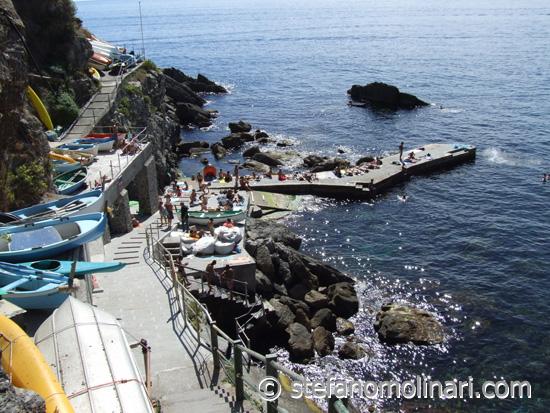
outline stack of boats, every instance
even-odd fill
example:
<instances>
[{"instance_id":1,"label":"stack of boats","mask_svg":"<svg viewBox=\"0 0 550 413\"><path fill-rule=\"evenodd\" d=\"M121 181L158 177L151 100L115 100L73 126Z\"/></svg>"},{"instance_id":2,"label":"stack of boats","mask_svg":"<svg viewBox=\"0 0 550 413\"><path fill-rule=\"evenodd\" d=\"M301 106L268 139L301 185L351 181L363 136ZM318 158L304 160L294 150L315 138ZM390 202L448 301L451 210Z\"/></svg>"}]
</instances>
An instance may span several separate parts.
<instances>
[{"instance_id":1,"label":"stack of boats","mask_svg":"<svg viewBox=\"0 0 550 413\"><path fill-rule=\"evenodd\" d=\"M126 48L115 46L92 35L87 39L91 45L94 52L88 61L89 66L97 70L102 71L111 69L117 67L125 69L130 68L136 65L139 59L134 54L126 53Z\"/></svg>"},{"instance_id":2,"label":"stack of boats","mask_svg":"<svg viewBox=\"0 0 550 413\"><path fill-rule=\"evenodd\" d=\"M71 294L74 283L69 275L76 276L106 271L115 271L121 268L125 263L76 263L74 269L71 262L53 261L51 259L61 254L92 241L102 236L106 228L107 218L103 211L103 192L97 190L7 213L0 213L0 294L2 298L26 309L55 309Z\"/></svg>"}]
</instances>

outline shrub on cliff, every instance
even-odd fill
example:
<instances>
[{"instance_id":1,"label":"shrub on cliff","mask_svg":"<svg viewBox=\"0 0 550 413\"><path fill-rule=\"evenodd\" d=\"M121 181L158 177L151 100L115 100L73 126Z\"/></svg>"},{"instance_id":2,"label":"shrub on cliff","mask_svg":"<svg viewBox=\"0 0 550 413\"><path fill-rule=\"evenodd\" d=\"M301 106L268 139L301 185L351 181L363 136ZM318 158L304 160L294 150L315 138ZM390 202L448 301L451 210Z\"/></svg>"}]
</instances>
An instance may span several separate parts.
<instances>
[{"instance_id":1,"label":"shrub on cliff","mask_svg":"<svg viewBox=\"0 0 550 413\"><path fill-rule=\"evenodd\" d=\"M52 116L53 124L60 125L65 128L71 125L78 116L79 112L79 109L73 97L70 93L64 91L60 93L54 97L54 108Z\"/></svg>"}]
</instances>

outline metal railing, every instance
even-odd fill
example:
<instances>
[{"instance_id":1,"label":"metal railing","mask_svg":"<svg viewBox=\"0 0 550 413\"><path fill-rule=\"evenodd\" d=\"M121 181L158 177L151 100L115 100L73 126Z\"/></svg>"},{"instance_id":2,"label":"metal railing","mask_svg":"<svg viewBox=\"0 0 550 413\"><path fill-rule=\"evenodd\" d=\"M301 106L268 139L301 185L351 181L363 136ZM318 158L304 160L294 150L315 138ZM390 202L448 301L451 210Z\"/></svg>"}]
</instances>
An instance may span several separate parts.
<instances>
[{"instance_id":1,"label":"metal railing","mask_svg":"<svg viewBox=\"0 0 550 413\"><path fill-rule=\"evenodd\" d=\"M160 235L158 228L151 225L145 229L147 245L146 250L152 261L160 266L166 278L170 278L175 294L173 300L177 301L179 313L183 316L185 326L190 325L195 331L198 344L212 352L214 369L218 370L222 368L235 387L236 399L242 402L245 398L252 402L257 402L256 396L261 392L257 384L245 376L244 371L243 355L247 354L249 361L255 360L263 365L262 369L265 371L265 377L279 378L279 374L283 374L293 380L306 384L306 378L299 374L278 363L276 354L263 355L249 348L250 344L248 337L246 339L248 346L244 345L241 339L235 340L217 326L216 321L212 319L208 310L178 279L176 267L171 253L163 246L159 237L155 238L155 232ZM329 413L347 413L348 399L340 399L333 397L327 400ZM267 413L277 412L288 413L286 409L278 405L278 400L267 401ZM220 350L219 341L220 337L227 341L233 353L233 360ZM250 311L238 318L250 315ZM203 325L208 327L203 330ZM250 361L247 366L250 368ZM236 320L236 325L240 324Z\"/></svg>"}]
</instances>

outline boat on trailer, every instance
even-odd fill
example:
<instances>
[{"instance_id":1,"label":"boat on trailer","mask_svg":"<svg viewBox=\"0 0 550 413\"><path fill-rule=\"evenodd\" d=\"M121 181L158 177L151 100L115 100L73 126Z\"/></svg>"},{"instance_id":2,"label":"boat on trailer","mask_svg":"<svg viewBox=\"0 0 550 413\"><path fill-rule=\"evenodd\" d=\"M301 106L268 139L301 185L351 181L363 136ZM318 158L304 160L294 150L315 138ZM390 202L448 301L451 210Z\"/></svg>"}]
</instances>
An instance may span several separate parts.
<instances>
[{"instance_id":1,"label":"boat on trailer","mask_svg":"<svg viewBox=\"0 0 550 413\"><path fill-rule=\"evenodd\" d=\"M106 228L107 218L106 214L99 213L86 214L39 221L23 225L0 228L0 261L13 262L22 262L33 261L50 258L94 240L102 236Z\"/></svg>"}]
</instances>

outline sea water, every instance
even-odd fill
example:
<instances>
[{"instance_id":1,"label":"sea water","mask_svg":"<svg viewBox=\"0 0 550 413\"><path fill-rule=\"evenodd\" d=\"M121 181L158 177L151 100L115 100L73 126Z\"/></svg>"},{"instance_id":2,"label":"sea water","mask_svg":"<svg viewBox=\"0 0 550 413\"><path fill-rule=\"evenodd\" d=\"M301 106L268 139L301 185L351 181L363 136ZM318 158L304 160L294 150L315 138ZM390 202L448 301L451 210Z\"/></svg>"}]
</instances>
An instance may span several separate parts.
<instances>
[{"instance_id":1,"label":"sea water","mask_svg":"<svg viewBox=\"0 0 550 413\"><path fill-rule=\"evenodd\" d=\"M363 308L353 320L370 356L359 362L340 362L335 356L322 359L322 368L311 366L305 371L314 377L333 372L367 380L410 379L422 374L436 380L473 380L478 385L487 380L528 380L532 387L532 399L461 399L440 402L451 409L490 411L546 411L550 404L549 248L550 218L550 183L543 185L542 174L550 172L548 141L550 102L550 3L540 0L525 2L505 0L442 2L433 0L411 1L304 0L300 1L210 0L198 2L168 0L118 1L95 0L75 2L84 26L102 39L143 53L161 67L175 67L193 77L200 73L228 88L228 96L207 96L208 108L220 111L210 129L182 131L183 140L216 142L229 133L227 123L242 120L280 140L288 140L299 155L341 156L353 162L363 155L385 156L396 152L402 140L408 149L435 142L472 144L477 146L477 161L412 179L370 202L307 198L301 210L286 218L286 224L305 239L301 250L355 276ZM425 347L409 345L389 346L380 344L372 325L377 310L387 301L404 302L432 312L445 328L446 339L443 345ZM354 84L362 85L376 81L389 83L433 105L408 112L348 107L346 91ZM179 167L189 176L203 168L198 160L183 160ZM206 155L217 168L233 168L226 161L242 159L237 152L218 161ZM410 195L405 203L397 197ZM298 167L297 160L286 169Z\"/></svg>"}]
</instances>

